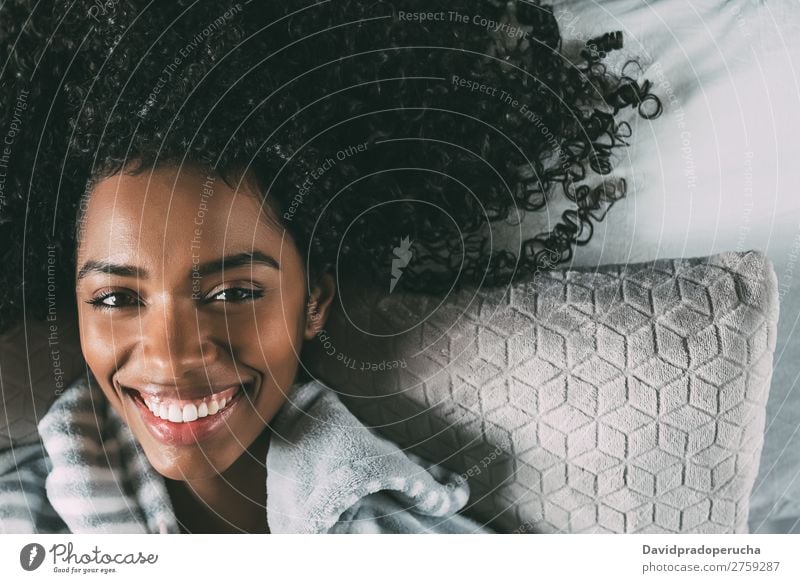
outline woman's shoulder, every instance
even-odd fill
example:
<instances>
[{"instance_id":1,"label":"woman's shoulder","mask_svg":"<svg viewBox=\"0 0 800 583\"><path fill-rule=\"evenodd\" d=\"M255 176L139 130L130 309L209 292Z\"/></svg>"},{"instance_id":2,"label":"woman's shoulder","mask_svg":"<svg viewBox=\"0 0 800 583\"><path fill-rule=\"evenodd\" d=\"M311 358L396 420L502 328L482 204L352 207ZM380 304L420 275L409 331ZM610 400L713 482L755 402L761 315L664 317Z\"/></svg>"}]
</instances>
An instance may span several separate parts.
<instances>
[{"instance_id":1,"label":"woman's shoulder","mask_svg":"<svg viewBox=\"0 0 800 583\"><path fill-rule=\"evenodd\" d=\"M17 444L0 452L0 496L3 502L0 506L0 532L11 533L59 533L68 532L68 528L52 504L47 492L46 483L53 466L53 461L48 450L54 437L62 440L64 436L75 434L75 428L72 422L78 417L91 415L92 410L102 404L87 378L82 375L57 395L37 424L39 440L28 444Z\"/></svg>"},{"instance_id":2,"label":"woman's shoulder","mask_svg":"<svg viewBox=\"0 0 800 583\"><path fill-rule=\"evenodd\" d=\"M346 407L335 389L318 380L295 384L287 394L287 400L272 424L273 438L268 455L268 503L272 505L268 512L280 532L487 532L477 524L458 514L470 498L468 486L460 476L425 461L384 437L374 428L367 427Z\"/></svg>"},{"instance_id":3,"label":"woman's shoulder","mask_svg":"<svg viewBox=\"0 0 800 583\"><path fill-rule=\"evenodd\" d=\"M0 533L30 534L37 533L67 533L68 529L50 503L46 491L46 481L50 468L49 457L40 441L32 444L18 445L0 452L0 512Z\"/></svg>"}]
</instances>

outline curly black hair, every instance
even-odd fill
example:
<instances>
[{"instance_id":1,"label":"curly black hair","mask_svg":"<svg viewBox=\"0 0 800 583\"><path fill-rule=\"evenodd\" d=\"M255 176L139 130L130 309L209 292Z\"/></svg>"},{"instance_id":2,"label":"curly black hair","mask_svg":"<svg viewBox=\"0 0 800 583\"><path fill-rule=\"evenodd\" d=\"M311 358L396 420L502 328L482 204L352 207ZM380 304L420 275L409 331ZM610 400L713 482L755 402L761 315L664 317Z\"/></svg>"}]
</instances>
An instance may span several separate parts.
<instances>
[{"instance_id":1,"label":"curly black hair","mask_svg":"<svg viewBox=\"0 0 800 583\"><path fill-rule=\"evenodd\" d=\"M75 300L54 290L73 290L76 225L88 184L119 172L140 172L164 165L194 165L228 180L251 179L305 256L310 277L331 269L388 280L393 254L413 247L414 263L397 285L407 290L436 292L467 284L499 285L571 260L573 247L590 241L593 225L625 191L625 180L612 177L612 151L626 146L631 126L618 120L621 109L633 107L645 118L657 117L662 107L649 82L610 72L603 63L607 52L622 47L622 34L615 31L588 41L577 59L566 57L553 9L536 1L440 0L295 0L224 3L202 0L159 3L141 0L57 1L54 6L23 0L7 0L0 9L0 95L7 108L0 115L0 127L11 139L0 145L0 219L3 269L0 275L0 331L27 315L43 318L54 303ZM486 230L492 223L546 208L557 190L573 203L552 230L527 237L516 252L494 247Z\"/></svg>"}]
</instances>

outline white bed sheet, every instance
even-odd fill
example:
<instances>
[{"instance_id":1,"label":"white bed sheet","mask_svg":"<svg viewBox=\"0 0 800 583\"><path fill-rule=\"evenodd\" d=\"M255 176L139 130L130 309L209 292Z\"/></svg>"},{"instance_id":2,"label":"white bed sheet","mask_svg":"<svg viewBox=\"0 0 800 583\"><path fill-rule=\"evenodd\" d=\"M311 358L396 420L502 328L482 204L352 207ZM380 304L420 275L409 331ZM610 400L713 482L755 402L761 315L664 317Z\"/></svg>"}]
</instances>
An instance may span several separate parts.
<instances>
[{"instance_id":1,"label":"white bed sheet","mask_svg":"<svg viewBox=\"0 0 800 583\"><path fill-rule=\"evenodd\" d=\"M764 448L758 478L752 495L750 525L752 532L800 532L800 230L800 5L786 0L747 1L609 0L601 3L582 0L558 0L553 3L568 47L610 30L624 30L625 49L609 55L618 69L631 56L638 56L645 77L651 79L666 108L660 118L651 122L630 116L636 139L620 161L617 174L628 179L629 196L617 203L597 229L591 245L577 249L574 266L708 255L729 250L761 249L773 260L781 289L781 313ZM527 216L521 227L536 232L547 226L548 217L541 213ZM514 248L517 227L502 232L506 244ZM556 218L565 207L554 204L548 218Z\"/></svg>"}]
</instances>

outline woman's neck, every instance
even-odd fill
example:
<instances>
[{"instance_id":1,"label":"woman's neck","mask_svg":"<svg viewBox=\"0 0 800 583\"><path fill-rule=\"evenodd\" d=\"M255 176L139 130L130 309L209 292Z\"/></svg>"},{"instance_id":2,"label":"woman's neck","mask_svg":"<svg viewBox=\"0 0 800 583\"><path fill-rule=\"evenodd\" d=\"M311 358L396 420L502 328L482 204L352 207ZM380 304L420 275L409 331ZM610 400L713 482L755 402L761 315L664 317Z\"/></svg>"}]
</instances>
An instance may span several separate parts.
<instances>
[{"instance_id":1,"label":"woman's neck","mask_svg":"<svg viewBox=\"0 0 800 583\"><path fill-rule=\"evenodd\" d=\"M242 454L230 468L220 475L200 480L181 481L167 480L167 486L176 516L184 531L192 533L268 533L266 506L266 471L265 462L271 432L267 429L256 440L246 452Z\"/></svg>"}]
</instances>

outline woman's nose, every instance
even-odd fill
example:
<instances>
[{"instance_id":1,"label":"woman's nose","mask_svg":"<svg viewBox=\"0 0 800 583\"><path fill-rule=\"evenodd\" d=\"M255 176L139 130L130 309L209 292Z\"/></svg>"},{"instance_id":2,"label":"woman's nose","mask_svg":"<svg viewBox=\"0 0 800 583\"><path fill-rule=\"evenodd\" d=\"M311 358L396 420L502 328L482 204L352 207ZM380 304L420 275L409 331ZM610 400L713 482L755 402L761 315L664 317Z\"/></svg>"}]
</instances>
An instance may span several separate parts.
<instances>
[{"instance_id":1,"label":"woman's nose","mask_svg":"<svg viewBox=\"0 0 800 583\"><path fill-rule=\"evenodd\" d=\"M176 302L167 301L156 305L151 305L146 308L146 313L141 320L141 347L146 367L153 379L160 379L164 382L171 382L185 376L188 372L204 369L218 357L216 344L211 340L208 325L204 323L192 304L180 308Z\"/></svg>"}]
</instances>

